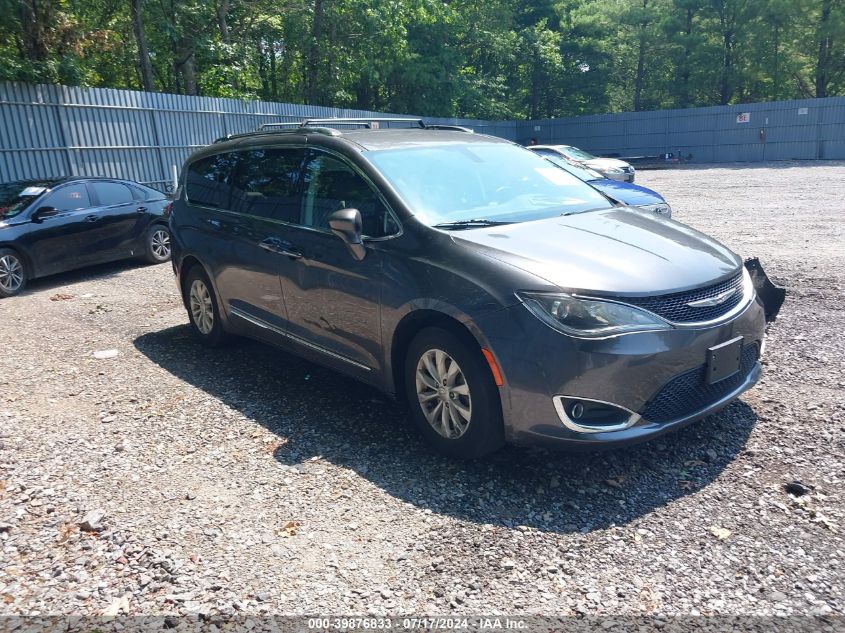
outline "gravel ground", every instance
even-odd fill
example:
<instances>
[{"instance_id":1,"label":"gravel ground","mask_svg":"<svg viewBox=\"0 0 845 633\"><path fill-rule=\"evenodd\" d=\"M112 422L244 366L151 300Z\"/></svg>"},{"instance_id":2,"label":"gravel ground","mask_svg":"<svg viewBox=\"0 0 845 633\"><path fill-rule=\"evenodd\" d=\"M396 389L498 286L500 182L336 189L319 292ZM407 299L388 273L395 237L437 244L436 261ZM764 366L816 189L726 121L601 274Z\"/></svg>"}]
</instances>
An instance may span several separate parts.
<instances>
[{"instance_id":1,"label":"gravel ground","mask_svg":"<svg viewBox=\"0 0 845 633\"><path fill-rule=\"evenodd\" d=\"M843 454L845 362L843 163L761 165L642 172L637 181L664 192L678 219L712 234L743 255L759 255L771 276L789 289L787 303L770 330L763 383L718 415L645 445L598 454L574 454L510 448L485 461L461 465L433 455L408 428L399 408L369 388L258 343L245 342L209 353L191 339L169 266L110 265L34 282L25 294L0 304L0 614L98 614L109 608L133 614L221 613L366 614L510 613L515 614L842 614L845 511ZM784 487L795 479L808 486L798 497ZM118 350L114 358L95 358L102 350Z\"/></svg>"}]
</instances>

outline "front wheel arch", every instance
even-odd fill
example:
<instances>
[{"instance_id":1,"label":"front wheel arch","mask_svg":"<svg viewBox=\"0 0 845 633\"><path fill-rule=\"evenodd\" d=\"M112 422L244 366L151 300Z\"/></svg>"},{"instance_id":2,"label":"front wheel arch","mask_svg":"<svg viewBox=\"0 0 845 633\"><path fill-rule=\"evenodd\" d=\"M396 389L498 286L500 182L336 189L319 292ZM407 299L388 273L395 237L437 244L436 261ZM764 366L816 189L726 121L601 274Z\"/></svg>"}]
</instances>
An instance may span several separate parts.
<instances>
[{"instance_id":1,"label":"front wheel arch","mask_svg":"<svg viewBox=\"0 0 845 633\"><path fill-rule=\"evenodd\" d=\"M24 249L19 247L19 245L11 243L0 243L0 250L4 249L12 251L23 261L27 275L27 280L31 280L39 277L33 260L29 253Z\"/></svg>"},{"instance_id":2,"label":"front wheel arch","mask_svg":"<svg viewBox=\"0 0 845 633\"><path fill-rule=\"evenodd\" d=\"M13 256L18 262L21 268L22 280L20 284L9 294L3 293L0 297L8 297L17 295L25 289L29 281L33 278L32 269L27 257L18 249L11 246L0 245L0 257L7 255Z\"/></svg>"},{"instance_id":3,"label":"front wheel arch","mask_svg":"<svg viewBox=\"0 0 845 633\"><path fill-rule=\"evenodd\" d=\"M438 327L448 331L460 339L468 346L477 350L481 354L482 343L477 339L466 325L446 313L429 309L420 309L409 313L403 317L395 329L392 337L390 353L391 375L393 383L393 391L397 400L406 404L404 385L404 371L406 356L410 345L416 334L428 327Z\"/></svg>"},{"instance_id":4,"label":"front wheel arch","mask_svg":"<svg viewBox=\"0 0 845 633\"><path fill-rule=\"evenodd\" d=\"M411 420L428 442L442 454L459 459L473 459L485 456L501 448L507 442L500 395L485 357L477 344L455 334L452 330L435 326L423 328L413 337L405 356L403 384ZM436 370L432 361L424 362L432 355L438 355ZM450 383L449 376L456 381ZM446 363L451 364L452 372Z\"/></svg>"}]
</instances>

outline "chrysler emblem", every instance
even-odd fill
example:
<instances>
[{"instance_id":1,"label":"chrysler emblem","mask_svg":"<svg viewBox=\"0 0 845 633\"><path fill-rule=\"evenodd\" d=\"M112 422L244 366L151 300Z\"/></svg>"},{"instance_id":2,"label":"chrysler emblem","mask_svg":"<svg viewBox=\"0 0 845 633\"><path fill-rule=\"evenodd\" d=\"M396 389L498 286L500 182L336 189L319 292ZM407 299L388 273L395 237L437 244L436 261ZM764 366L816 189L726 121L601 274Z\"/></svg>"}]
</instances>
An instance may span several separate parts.
<instances>
[{"instance_id":1,"label":"chrysler emblem","mask_svg":"<svg viewBox=\"0 0 845 633\"><path fill-rule=\"evenodd\" d=\"M694 308L707 307L711 307L719 305L725 302L739 290L738 288L733 288L712 297L694 301L687 303L687 306Z\"/></svg>"}]
</instances>

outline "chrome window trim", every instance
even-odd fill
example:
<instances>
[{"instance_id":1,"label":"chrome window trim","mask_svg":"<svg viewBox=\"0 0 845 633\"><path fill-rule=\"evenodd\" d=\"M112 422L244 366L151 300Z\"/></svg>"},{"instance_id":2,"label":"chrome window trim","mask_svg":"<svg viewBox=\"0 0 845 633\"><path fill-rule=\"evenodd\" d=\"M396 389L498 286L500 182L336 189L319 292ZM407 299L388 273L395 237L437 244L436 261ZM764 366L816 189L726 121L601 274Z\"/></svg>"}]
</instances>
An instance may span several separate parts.
<instances>
[{"instance_id":1,"label":"chrome window trim","mask_svg":"<svg viewBox=\"0 0 845 633\"><path fill-rule=\"evenodd\" d=\"M357 174L364 179L368 186L373 190L392 218L399 230L389 235L377 237L362 235L362 241L367 242L378 242L385 241L402 236L404 232L403 224L380 190L370 178L362 170L352 163L342 154L334 150L306 144L278 144L274 143L252 147L246 146L206 155L201 160L215 156L221 156L229 153L250 151L257 148L315 150L326 153L339 160L349 167ZM193 207L218 212L226 213L238 217L244 217L261 220L288 227L313 231L325 235L333 235L330 231L295 223L216 207L212 207L191 201L188 192L187 175L184 184L184 201ZM184 172L189 171L191 166L196 161L192 161Z\"/></svg>"},{"instance_id":2,"label":"chrome window trim","mask_svg":"<svg viewBox=\"0 0 845 633\"><path fill-rule=\"evenodd\" d=\"M230 305L229 310L230 314L238 317L256 326L269 331L327 355L350 364L366 371L371 371L371 368L365 365L311 342L301 338L277 327L236 307Z\"/></svg>"},{"instance_id":3,"label":"chrome window trim","mask_svg":"<svg viewBox=\"0 0 845 633\"><path fill-rule=\"evenodd\" d=\"M584 398L577 396L557 395L553 397L553 403L556 411L560 419L564 426L573 431L580 433L593 433L610 432L624 430L637 424L643 418L638 414L617 404L596 399ZM596 426L581 424L572 420L566 412L563 403L564 398L608 405L628 413L630 417L624 423L610 426Z\"/></svg>"},{"instance_id":4,"label":"chrome window trim","mask_svg":"<svg viewBox=\"0 0 845 633\"><path fill-rule=\"evenodd\" d=\"M371 241L381 241L401 236L403 233L403 226L398 217L379 189L371 179L357 166L350 162L348 158L339 152L325 148L311 145L302 147L312 150L325 153L340 161L361 177L376 195L392 218L399 230L392 234L384 236L374 237L362 235L362 240ZM292 224L296 227L312 230L323 234L334 235L329 231L300 224Z\"/></svg>"}]
</instances>

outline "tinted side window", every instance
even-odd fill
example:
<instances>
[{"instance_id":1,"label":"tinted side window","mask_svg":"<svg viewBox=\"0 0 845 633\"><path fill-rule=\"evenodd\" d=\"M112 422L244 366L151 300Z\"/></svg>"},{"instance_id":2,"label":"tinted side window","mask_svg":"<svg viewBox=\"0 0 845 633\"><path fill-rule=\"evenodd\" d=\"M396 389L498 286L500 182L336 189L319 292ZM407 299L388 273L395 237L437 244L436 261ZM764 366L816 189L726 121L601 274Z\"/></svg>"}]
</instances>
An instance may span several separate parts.
<instances>
[{"instance_id":1,"label":"tinted side window","mask_svg":"<svg viewBox=\"0 0 845 633\"><path fill-rule=\"evenodd\" d=\"M370 237L382 237L397 232L398 228L394 220L376 193L362 177L343 161L325 154L313 152L309 157L304 174L304 191L300 224L329 231L328 218L333 212L346 208L357 208L362 215L363 234Z\"/></svg>"},{"instance_id":2,"label":"tinted side window","mask_svg":"<svg viewBox=\"0 0 845 633\"><path fill-rule=\"evenodd\" d=\"M67 185L48 195L41 206L50 206L62 211L81 209L90 207L91 205L87 189L84 183Z\"/></svg>"},{"instance_id":3,"label":"tinted side window","mask_svg":"<svg viewBox=\"0 0 845 633\"><path fill-rule=\"evenodd\" d=\"M110 206L132 202L133 196L130 189L125 185L119 183L105 182L90 183L101 206Z\"/></svg>"},{"instance_id":4,"label":"tinted side window","mask_svg":"<svg viewBox=\"0 0 845 633\"><path fill-rule=\"evenodd\" d=\"M145 200L149 199L147 189L142 189L138 187L130 187L134 200Z\"/></svg>"},{"instance_id":5,"label":"tinted side window","mask_svg":"<svg viewBox=\"0 0 845 633\"><path fill-rule=\"evenodd\" d=\"M233 184L231 209L246 214L294 223L299 221L301 197L300 176L305 153L303 149L285 148L266 148L239 152L239 164Z\"/></svg>"},{"instance_id":6,"label":"tinted side window","mask_svg":"<svg viewBox=\"0 0 845 633\"><path fill-rule=\"evenodd\" d=\"M186 179L186 193L190 203L217 208L229 209L231 201L231 182L237 162L237 155L232 152L208 157L192 163L188 168L188 173Z\"/></svg>"}]
</instances>

